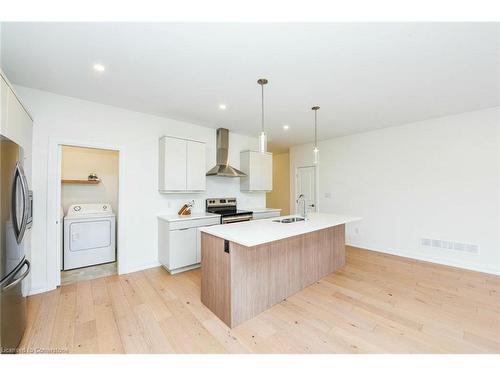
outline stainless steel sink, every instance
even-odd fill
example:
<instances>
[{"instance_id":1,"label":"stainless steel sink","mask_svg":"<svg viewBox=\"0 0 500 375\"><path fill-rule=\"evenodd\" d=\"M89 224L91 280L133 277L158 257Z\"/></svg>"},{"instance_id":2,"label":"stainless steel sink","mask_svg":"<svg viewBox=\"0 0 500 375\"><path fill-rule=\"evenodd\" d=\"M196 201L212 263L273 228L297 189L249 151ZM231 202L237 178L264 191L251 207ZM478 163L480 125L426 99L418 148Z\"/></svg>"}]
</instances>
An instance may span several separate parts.
<instances>
[{"instance_id":1,"label":"stainless steel sink","mask_svg":"<svg viewBox=\"0 0 500 375\"><path fill-rule=\"evenodd\" d=\"M305 219L301 217L293 217L291 218L285 218L281 219L273 220L274 222L285 223L290 223L302 221L305 221Z\"/></svg>"}]
</instances>

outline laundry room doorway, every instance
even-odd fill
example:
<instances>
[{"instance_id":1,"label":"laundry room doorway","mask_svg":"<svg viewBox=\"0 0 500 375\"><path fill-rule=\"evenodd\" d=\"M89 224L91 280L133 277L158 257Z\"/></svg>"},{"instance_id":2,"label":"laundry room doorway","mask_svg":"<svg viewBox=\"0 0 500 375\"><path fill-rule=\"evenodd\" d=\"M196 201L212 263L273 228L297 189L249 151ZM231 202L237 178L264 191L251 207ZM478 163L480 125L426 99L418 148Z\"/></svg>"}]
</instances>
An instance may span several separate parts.
<instances>
[{"instance_id":1,"label":"laundry room doorway","mask_svg":"<svg viewBox=\"0 0 500 375\"><path fill-rule=\"evenodd\" d=\"M119 147L99 147L98 145L80 144L69 142L54 142L52 151L55 164L48 188L53 194L54 200L48 200L49 207L46 213L57 217L55 221L48 220L49 225L55 222L55 226L47 230L49 250L52 254L48 254L48 270L55 286L70 284L76 282L94 279L119 273L120 239L120 213L121 164L122 155Z\"/></svg>"}]
</instances>

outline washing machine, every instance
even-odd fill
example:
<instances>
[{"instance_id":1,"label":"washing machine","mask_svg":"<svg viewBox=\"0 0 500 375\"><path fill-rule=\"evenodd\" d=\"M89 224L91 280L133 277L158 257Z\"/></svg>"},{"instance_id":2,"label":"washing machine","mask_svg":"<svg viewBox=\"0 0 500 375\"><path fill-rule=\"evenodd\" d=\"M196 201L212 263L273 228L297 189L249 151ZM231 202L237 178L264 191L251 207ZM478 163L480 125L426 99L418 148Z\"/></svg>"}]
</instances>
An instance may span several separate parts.
<instances>
[{"instance_id":1,"label":"washing machine","mask_svg":"<svg viewBox=\"0 0 500 375\"><path fill-rule=\"evenodd\" d=\"M64 270L68 270L83 267L112 262L116 261L116 251L115 216L110 204L96 203L92 204L76 204L70 206L64 220Z\"/></svg>"}]
</instances>

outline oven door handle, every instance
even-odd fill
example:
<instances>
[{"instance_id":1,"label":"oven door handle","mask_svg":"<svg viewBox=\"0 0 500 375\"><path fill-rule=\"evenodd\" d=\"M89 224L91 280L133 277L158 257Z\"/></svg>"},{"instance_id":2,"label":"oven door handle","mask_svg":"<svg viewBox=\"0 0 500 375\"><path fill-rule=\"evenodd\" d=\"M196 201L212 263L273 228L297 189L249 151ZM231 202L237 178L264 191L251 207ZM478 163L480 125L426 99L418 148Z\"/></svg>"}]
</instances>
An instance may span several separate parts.
<instances>
[{"instance_id":1,"label":"oven door handle","mask_svg":"<svg viewBox=\"0 0 500 375\"><path fill-rule=\"evenodd\" d=\"M246 221L250 221L252 218L252 216L238 216L240 217L228 218L223 218L222 221L223 224L238 222Z\"/></svg>"}]
</instances>

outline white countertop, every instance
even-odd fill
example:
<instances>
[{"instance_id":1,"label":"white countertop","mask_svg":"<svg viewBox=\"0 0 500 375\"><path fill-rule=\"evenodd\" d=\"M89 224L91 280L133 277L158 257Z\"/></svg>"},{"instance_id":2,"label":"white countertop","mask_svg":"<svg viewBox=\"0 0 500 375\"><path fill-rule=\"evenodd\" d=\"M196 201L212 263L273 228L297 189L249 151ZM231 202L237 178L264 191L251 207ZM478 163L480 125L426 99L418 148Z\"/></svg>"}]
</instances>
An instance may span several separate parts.
<instances>
[{"instance_id":1,"label":"white countertop","mask_svg":"<svg viewBox=\"0 0 500 375\"><path fill-rule=\"evenodd\" d=\"M205 212L200 212L198 213L192 213L192 214L188 216L182 215L158 215L158 218L162 220L171 222L176 221L194 220L199 219L203 219L215 217L220 217L220 215L218 214L209 213Z\"/></svg>"},{"instance_id":2,"label":"white countertop","mask_svg":"<svg viewBox=\"0 0 500 375\"><path fill-rule=\"evenodd\" d=\"M254 213L273 212L279 212L283 209L277 208L269 208L263 207L265 208L260 207L262 208L240 208L238 209L244 210L251 211Z\"/></svg>"},{"instance_id":3,"label":"white countertop","mask_svg":"<svg viewBox=\"0 0 500 375\"><path fill-rule=\"evenodd\" d=\"M290 223L285 223L273 222L278 218L251 221L205 227L200 228L201 231L242 245L248 247L256 246L262 244L311 232L339 225L361 220L361 218L333 214L317 213L310 213L306 221ZM280 219L287 217L293 217L298 215L292 215L290 216L280 217Z\"/></svg>"}]
</instances>

